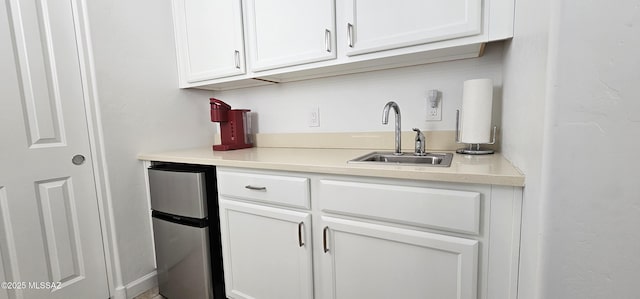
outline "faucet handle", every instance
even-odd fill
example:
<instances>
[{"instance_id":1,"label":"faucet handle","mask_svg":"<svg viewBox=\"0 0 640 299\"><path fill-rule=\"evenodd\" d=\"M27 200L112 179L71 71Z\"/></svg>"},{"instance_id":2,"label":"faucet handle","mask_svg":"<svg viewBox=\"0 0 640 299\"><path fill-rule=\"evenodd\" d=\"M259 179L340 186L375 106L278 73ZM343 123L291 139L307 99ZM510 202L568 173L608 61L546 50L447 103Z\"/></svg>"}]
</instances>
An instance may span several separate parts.
<instances>
[{"instance_id":1,"label":"faucet handle","mask_svg":"<svg viewBox=\"0 0 640 299\"><path fill-rule=\"evenodd\" d=\"M418 138L424 139L424 134L417 128L412 128L412 130L416 132L416 140L420 139Z\"/></svg>"},{"instance_id":2,"label":"faucet handle","mask_svg":"<svg viewBox=\"0 0 640 299\"><path fill-rule=\"evenodd\" d=\"M426 145L426 142L424 134L417 128L413 128L412 130L416 132L415 143L415 148L414 155L421 156L426 155L425 149Z\"/></svg>"}]
</instances>

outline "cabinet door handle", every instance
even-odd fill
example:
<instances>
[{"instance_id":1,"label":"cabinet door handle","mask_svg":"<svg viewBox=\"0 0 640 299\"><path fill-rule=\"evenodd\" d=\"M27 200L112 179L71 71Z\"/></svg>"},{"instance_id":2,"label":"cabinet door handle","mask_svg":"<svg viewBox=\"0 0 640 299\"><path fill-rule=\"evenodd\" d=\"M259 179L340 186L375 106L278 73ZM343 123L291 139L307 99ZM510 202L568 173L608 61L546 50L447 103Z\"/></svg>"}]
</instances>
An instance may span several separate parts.
<instances>
[{"instance_id":1,"label":"cabinet door handle","mask_svg":"<svg viewBox=\"0 0 640 299\"><path fill-rule=\"evenodd\" d=\"M331 52L331 31L328 29L326 29L325 32L325 48L327 52Z\"/></svg>"},{"instance_id":2,"label":"cabinet door handle","mask_svg":"<svg viewBox=\"0 0 640 299\"><path fill-rule=\"evenodd\" d=\"M249 185L246 185L245 188L250 190L261 191L265 191L268 189L265 187L261 187Z\"/></svg>"},{"instance_id":3,"label":"cabinet door handle","mask_svg":"<svg viewBox=\"0 0 640 299\"><path fill-rule=\"evenodd\" d=\"M347 26L347 38L348 46L352 48L353 48L353 29L354 29L352 24L350 23L348 23Z\"/></svg>"},{"instance_id":4,"label":"cabinet door handle","mask_svg":"<svg viewBox=\"0 0 640 299\"><path fill-rule=\"evenodd\" d=\"M329 227L327 225L323 230L323 247L324 253L326 253L330 250L329 249L327 246L327 240Z\"/></svg>"},{"instance_id":5,"label":"cabinet door handle","mask_svg":"<svg viewBox=\"0 0 640 299\"><path fill-rule=\"evenodd\" d=\"M298 225L298 235L299 247L303 247L305 244L302 237L302 232L304 229L304 222L300 222Z\"/></svg>"},{"instance_id":6,"label":"cabinet door handle","mask_svg":"<svg viewBox=\"0 0 640 299\"><path fill-rule=\"evenodd\" d=\"M240 52L237 50L236 49L234 55L235 63L235 67L238 69L240 69Z\"/></svg>"}]
</instances>

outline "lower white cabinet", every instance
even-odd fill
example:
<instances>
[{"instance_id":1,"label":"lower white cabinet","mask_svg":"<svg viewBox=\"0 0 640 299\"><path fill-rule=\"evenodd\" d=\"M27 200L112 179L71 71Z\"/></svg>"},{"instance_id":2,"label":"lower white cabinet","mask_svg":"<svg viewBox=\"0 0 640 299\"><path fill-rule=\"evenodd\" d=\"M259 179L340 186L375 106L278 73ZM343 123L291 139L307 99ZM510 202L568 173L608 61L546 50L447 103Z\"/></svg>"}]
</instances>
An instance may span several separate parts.
<instances>
[{"instance_id":1,"label":"lower white cabinet","mask_svg":"<svg viewBox=\"0 0 640 299\"><path fill-rule=\"evenodd\" d=\"M322 266L323 298L360 298L375 299L398 298L455 298L466 299L477 298L478 241L444 235L358 221L322 216L320 241L322 245Z\"/></svg>"},{"instance_id":2,"label":"lower white cabinet","mask_svg":"<svg viewBox=\"0 0 640 299\"><path fill-rule=\"evenodd\" d=\"M428 182L393 179L373 178L218 167L218 185L220 192L220 214L226 289L228 298L359 299L413 298L454 299L501 299L516 298L522 197L522 188L506 186Z\"/></svg>"},{"instance_id":3,"label":"lower white cabinet","mask_svg":"<svg viewBox=\"0 0 640 299\"><path fill-rule=\"evenodd\" d=\"M225 280L227 296L234 299L242 298L269 299L300 299L313 298L311 234L311 215L307 213L240 202L231 201L220 197L220 214Z\"/></svg>"}]
</instances>

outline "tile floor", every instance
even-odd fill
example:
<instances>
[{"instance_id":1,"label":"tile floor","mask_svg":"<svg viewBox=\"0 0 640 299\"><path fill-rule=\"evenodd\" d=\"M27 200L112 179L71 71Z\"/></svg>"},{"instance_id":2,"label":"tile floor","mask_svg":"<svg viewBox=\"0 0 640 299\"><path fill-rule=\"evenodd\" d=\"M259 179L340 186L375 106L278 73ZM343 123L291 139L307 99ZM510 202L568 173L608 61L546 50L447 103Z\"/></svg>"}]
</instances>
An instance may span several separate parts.
<instances>
[{"instance_id":1,"label":"tile floor","mask_svg":"<svg viewBox=\"0 0 640 299\"><path fill-rule=\"evenodd\" d=\"M159 294L158 287L151 289L133 298L136 299L164 299L164 297L160 295Z\"/></svg>"}]
</instances>

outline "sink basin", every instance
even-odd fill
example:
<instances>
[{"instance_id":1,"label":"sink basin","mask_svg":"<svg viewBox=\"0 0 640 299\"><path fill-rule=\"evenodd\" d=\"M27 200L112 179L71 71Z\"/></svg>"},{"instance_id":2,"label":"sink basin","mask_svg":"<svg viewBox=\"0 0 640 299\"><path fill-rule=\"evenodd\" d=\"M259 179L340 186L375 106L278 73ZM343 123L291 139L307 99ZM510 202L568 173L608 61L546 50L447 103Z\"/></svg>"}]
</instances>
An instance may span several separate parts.
<instances>
[{"instance_id":1,"label":"sink basin","mask_svg":"<svg viewBox=\"0 0 640 299\"><path fill-rule=\"evenodd\" d=\"M373 152L348 161L348 163L376 164L399 165L414 165L425 166L448 167L452 164L453 153L428 153L423 156L417 156L412 153L404 153L401 155L396 155L392 152Z\"/></svg>"}]
</instances>

